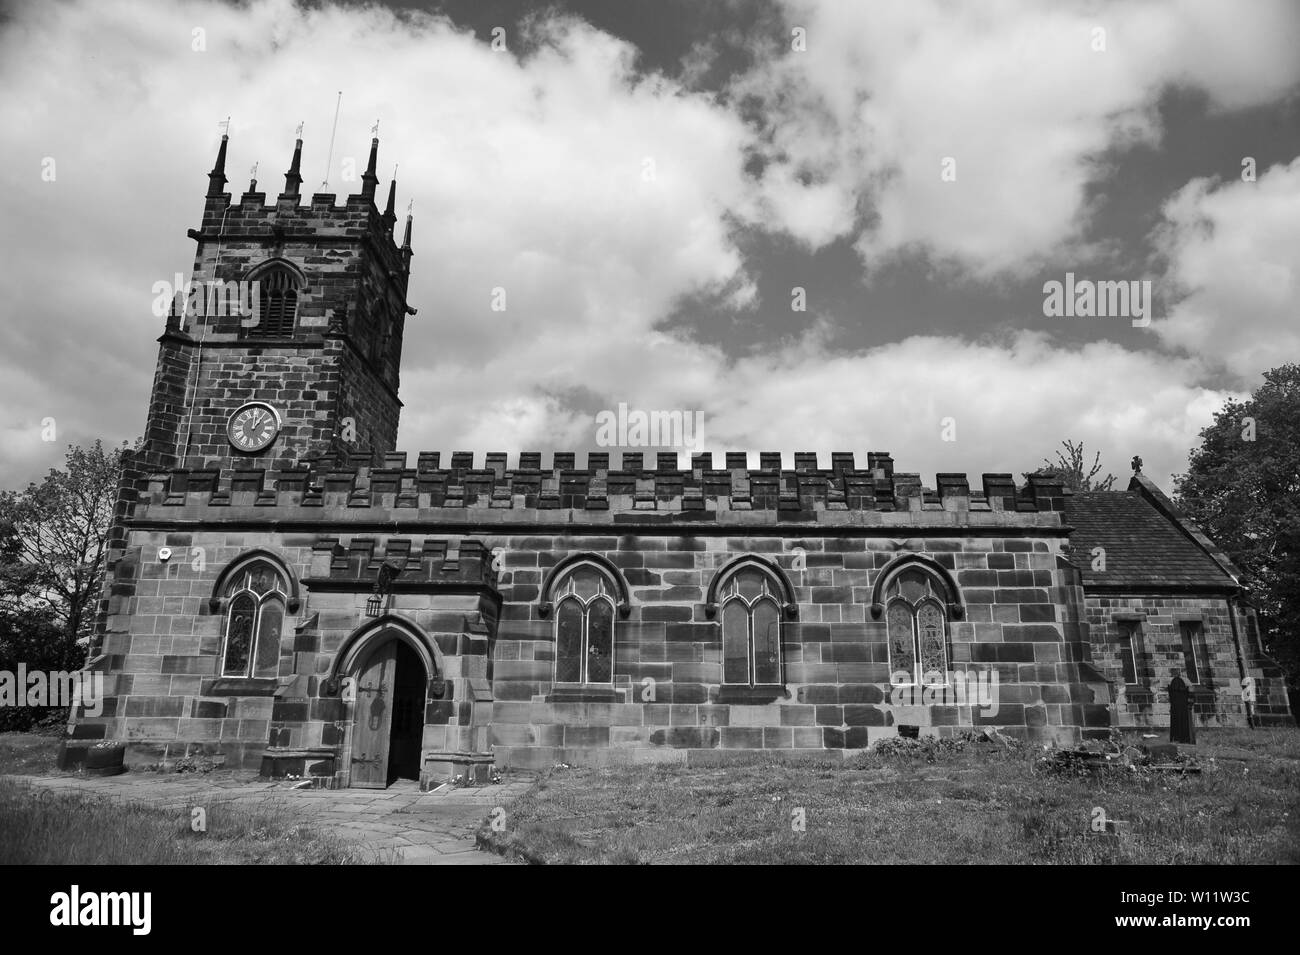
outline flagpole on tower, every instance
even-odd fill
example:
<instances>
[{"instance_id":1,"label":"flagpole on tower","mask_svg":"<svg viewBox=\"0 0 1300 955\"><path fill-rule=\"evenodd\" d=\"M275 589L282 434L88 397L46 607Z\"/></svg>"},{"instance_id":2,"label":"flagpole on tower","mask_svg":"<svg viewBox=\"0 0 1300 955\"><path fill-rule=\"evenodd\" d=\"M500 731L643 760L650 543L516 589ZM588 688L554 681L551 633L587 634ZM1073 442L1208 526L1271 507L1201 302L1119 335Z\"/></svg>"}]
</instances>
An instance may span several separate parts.
<instances>
[{"instance_id":1,"label":"flagpole on tower","mask_svg":"<svg viewBox=\"0 0 1300 955\"><path fill-rule=\"evenodd\" d=\"M328 187L328 175L332 161L332 153L334 146L341 101L342 91L339 91L336 103L336 109L328 154L327 156L326 177L322 182L322 188Z\"/></svg>"}]
</instances>

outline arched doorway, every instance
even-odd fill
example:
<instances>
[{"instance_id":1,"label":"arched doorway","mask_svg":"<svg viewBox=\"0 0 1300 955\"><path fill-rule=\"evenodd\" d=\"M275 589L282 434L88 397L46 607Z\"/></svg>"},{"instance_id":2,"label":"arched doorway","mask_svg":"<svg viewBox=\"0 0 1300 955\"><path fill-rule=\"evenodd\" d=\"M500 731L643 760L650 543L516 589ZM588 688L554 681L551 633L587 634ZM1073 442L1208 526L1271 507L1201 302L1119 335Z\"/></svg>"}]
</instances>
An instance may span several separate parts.
<instances>
[{"instance_id":1,"label":"arched doorway","mask_svg":"<svg viewBox=\"0 0 1300 955\"><path fill-rule=\"evenodd\" d=\"M385 788L399 779L418 780L429 675L419 654L396 633L389 631L374 642L355 670L353 688L354 698L350 786L362 788Z\"/></svg>"}]
</instances>

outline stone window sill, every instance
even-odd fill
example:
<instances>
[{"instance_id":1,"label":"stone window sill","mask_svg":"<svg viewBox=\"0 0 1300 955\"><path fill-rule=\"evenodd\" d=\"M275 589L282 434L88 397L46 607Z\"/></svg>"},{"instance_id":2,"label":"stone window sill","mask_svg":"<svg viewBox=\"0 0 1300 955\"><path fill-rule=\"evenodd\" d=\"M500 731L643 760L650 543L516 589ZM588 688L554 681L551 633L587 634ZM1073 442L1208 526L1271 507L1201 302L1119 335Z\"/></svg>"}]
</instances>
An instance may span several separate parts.
<instances>
[{"instance_id":1,"label":"stone window sill","mask_svg":"<svg viewBox=\"0 0 1300 955\"><path fill-rule=\"evenodd\" d=\"M274 677L267 678L227 677L222 677L215 680L208 694L214 696L273 696L278 686L278 679Z\"/></svg>"},{"instance_id":2,"label":"stone window sill","mask_svg":"<svg viewBox=\"0 0 1300 955\"><path fill-rule=\"evenodd\" d=\"M723 685L718 689L717 703L728 703L758 705L771 703L781 699L788 699L791 695L784 685Z\"/></svg>"},{"instance_id":3,"label":"stone window sill","mask_svg":"<svg viewBox=\"0 0 1300 955\"><path fill-rule=\"evenodd\" d=\"M1155 701L1155 693L1148 687L1143 685L1131 684L1125 684L1125 698L1127 703L1139 705L1152 705Z\"/></svg>"},{"instance_id":4,"label":"stone window sill","mask_svg":"<svg viewBox=\"0 0 1300 955\"><path fill-rule=\"evenodd\" d=\"M547 703L596 702L617 703L623 701L623 695L612 685L559 684L555 684L546 699Z\"/></svg>"}]
</instances>

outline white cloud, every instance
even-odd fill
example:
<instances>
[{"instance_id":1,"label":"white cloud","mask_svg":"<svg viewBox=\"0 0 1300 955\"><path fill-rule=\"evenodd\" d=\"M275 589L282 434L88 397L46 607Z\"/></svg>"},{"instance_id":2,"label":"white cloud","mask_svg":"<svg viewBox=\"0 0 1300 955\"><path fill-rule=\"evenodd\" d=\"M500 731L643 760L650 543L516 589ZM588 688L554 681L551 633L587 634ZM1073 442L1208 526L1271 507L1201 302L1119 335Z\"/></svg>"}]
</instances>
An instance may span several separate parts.
<instances>
[{"instance_id":1,"label":"white cloud","mask_svg":"<svg viewBox=\"0 0 1300 955\"><path fill-rule=\"evenodd\" d=\"M1086 188L1104 176L1107 149L1159 141L1157 98L1171 84L1206 90L1214 108L1239 108L1273 101L1300 80L1300 14L1285 0L1238 6L1201 0L1051 5L1020 0L958 4L928 0L840 3L786 0L786 20L807 29L807 52L782 51L736 82L735 92L764 102L772 156L765 222L815 246L840 236L852 237L868 268L909 249L956 263L978 277L1031 273L1048 257L1062 253L1084 236L1090 215ZM841 210L866 207L865 221L805 212L791 173L803 173L811 206L820 210L830 195ZM941 180L941 162L956 159L956 181ZM1095 29L1104 29L1105 51L1093 50Z\"/></svg>"},{"instance_id":2,"label":"white cloud","mask_svg":"<svg viewBox=\"0 0 1300 955\"><path fill-rule=\"evenodd\" d=\"M1017 7L917 6L912 19L887 6L870 21L820 7L808 14L807 110L779 110L776 148L786 151L757 195L741 171L755 131L713 98L634 71L630 45L573 20L538 20L527 54L498 53L439 18L355 7L300 10L284 0L238 7L214 3L56 3L26 6L0 37L0 128L9 162L0 167L0 213L12 286L6 302L0 368L36 371L0 374L1 484L62 459L62 446L41 446L31 427L53 413L66 439L134 437L142 428L159 332L150 287L192 261L184 230L196 226L222 117L233 115L228 172L235 193L255 160L266 192L278 192L298 120L305 119L304 192L319 188L337 89L345 90L330 191L359 188L338 180L341 158L364 159L372 120L381 118L381 189L398 160L400 203L416 196L411 318L405 338L401 446L413 450L538 450L592 447L595 410L618 406L702 411L712 449L893 451L901 470L1027 471L1067 436L1102 450L1113 471L1140 452L1157 478L1183 467L1186 450L1222 395L1199 387L1201 362L1126 351L1111 343L1061 350L1035 334L999 343L920 337L866 351L837 354L815 330L738 358L660 327L680 301L704 295L745 308L756 291L732 232L735 219L781 225L814 247L849 229L860 197L871 196L884 217L861 247L869 257L918 243L983 275L1041 253L1076 232L1087 157L1121 135L1150 135L1147 90L1177 72L1149 21L1106 7L1112 44L1166 52L1155 66L1127 53L1084 76L1084 54L1061 66L1063 35L1092 21L1072 14L1016 15ZM1252 102L1290 77L1271 51L1287 31L1261 7L1256 69L1206 68L1226 104ZM937 192L940 158L958 156L960 192ZM938 418L958 418L958 442L940 442ZM1048 72L1040 88L1024 89L1026 62ZM40 182L41 157L57 157L58 181ZM490 311L491 290L507 289L508 311ZM190 50L192 28L206 29L207 52ZM1192 22L1213 25L1214 15L1192 12ZM881 38L893 26L910 39Z\"/></svg>"},{"instance_id":3,"label":"white cloud","mask_svg":"<svg viewBox=\"0 0 1300 955\"><path fill-rule=\"evenodd\" d=\"M787 347L730 361L718 351L665 339L599 378L600 390L637 409L702 411L705 444L720 466L724 450L783 451L790 467L793 451L817 451L826 467L831 451L891 451L899 470L920 472L928 486L939 471L966 472L977 485L979 473L1012 471L1017 477L1053 456L1063 439L1083 440L1125 484L1130 457L1141 454L1147 474L1168 488L1170 474L1185 471L1187 452L1225 398L1242 396L1191 384L1206 374L1201 362L1128 349L1107 341L1076 348L1059 348L1043 333L1025 332L1006 340L973 342L959 337L920 336L854 353L832 352L815 329ZM589 413L536 417L534 428L501 429L498 421L486 416L464 426L457 448L478 450L592 448L595 425ZM943 441L942 420L955 418L957 441ZM639 374L619 382L634 363L643 364ZM511 446L505 435L521 439Z\"/></svg>"},{"instance_id":4,"label":"white cloud","mask_svg":"<svg viewBox=\"0 0 1300 955\"><path fill-rule=\"evenodd\" d=\"M1149 474L1166 484L1169 473L1185 469L1186 452L1226 395L1191 384L1201 372L1196 362L1131 351L1106 341L1075 349L1057 348L1043 334L1025 332L1007 341L973 343L954 337L920 337L850 355L830 354L814 341L780 356L755 356L736 363L706 407L705 431L714 447L723 451L719 439L739 448L819 451L826 462L834 450L888 450L901 471L920 471L928 485L938 471L983 472L1032 470L1067 437L1102 452L1104 464L1123 478L1132 454L1142 454ZM943 441L942 420L951 416L956 422L956 442Z\"/></svg>"},{"instance_id":5,"label":"white cloud","mask_svg":"<svg viewBox=\"0 0 1300 955\"><path fill-rule=\"evenodd\" d=\"M608 387L616 370L627 381L643 371L634 345L654 341L653 328L682 296L716 294L744 306L755 294L732 238L731 211L745 206L743 122L710 97L633 70L634 47L574 19L539 18L502 53L435 16L396 17L380 8L298 8L284 0L264 0L240 8L217 3L56 3L25 7L0 38L0 124L11 161L0 167L0 200L8 267L23 279L9 292L3 362L42 370L37 387L0 375L0 403L9 429L58 411L73 433L133 436L142 428L160 324L150 311L153 282L189 268L193 249L183 235L197 223L219 135L217 121L233 115L227 170L232 193L242 192L254 160L265 192L279 192L298 120L305 119L304 191L356 192L339 174L345 158L363 168L373 119L381 119L380 189L400 161L399 200L416 197L411 303L421 311L408 325L404 359L407 432L427 421L435 430L418 434L439 446L451 445L475 421L507 440L523 427L546 436L566 433L560 393L587 383ZM325 164L337 89L344 90L337 145L328 175ZM56 157L57 180L41 182L41 158ZM505 314L488 309L496 286L508 292ZM205 30L206 51L191 49L195 28Z\"/></svg>"},{"instance_id":6,"label":"white cloud","mask_svg":"<svg viewBox=\"0 0 1300 955\"><path fill-rule=\"evenodd\" d=\"M1246 380L1282 362L1300 357L1300 161L1299 157L1289 164L1259 171L1257 182L1193 180L1165 203L1157 241L1170 263L1166 277L1176 302L1166 318L1153 323L1152 330L1170 345L1217 358L1230 372Z\"/></svg>"}]
</instances>

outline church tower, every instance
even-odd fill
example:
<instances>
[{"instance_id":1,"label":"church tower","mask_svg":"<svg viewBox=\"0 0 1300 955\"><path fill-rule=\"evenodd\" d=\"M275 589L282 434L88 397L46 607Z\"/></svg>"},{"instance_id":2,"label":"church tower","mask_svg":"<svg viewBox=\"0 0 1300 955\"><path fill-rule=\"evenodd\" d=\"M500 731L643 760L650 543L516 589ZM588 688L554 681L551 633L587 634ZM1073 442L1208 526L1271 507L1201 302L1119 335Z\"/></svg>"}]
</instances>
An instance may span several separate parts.
<instances>
[{"instance_id":1,"label":"church tower","mask_svg":"<svg viewBox=\"0 0 1300 955\"><path fill-rule=\"evenodd\" d=\"M269 207L255 179L236 204L225 190L228 137L223 135L207 191L201 227L187 232L197 245L191 280L171 304L160 350L140 462L147 466L209 469L280 468L362 454L372 459L394 450L400 410L399 369L405 318L416 313L406 302L411 255L411 216L407 216L402 245L394 241L396 180L390 184L384 212L376 204L378 138L373 140L360 191L338 206L334 194L313 194L308 205L300 204L302 139L297 140L283 191Z\"/></svg>"}]
</instances>

